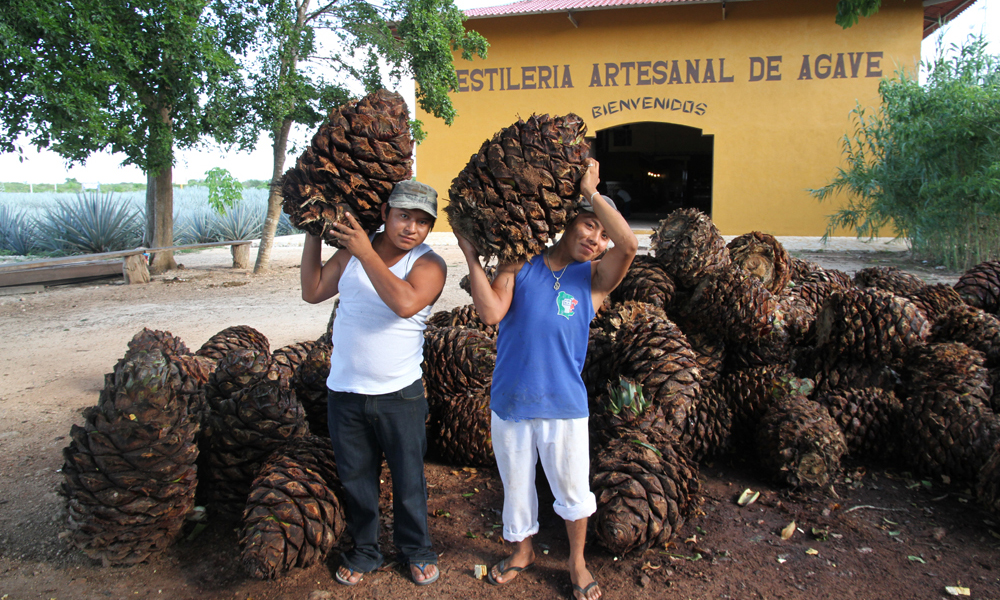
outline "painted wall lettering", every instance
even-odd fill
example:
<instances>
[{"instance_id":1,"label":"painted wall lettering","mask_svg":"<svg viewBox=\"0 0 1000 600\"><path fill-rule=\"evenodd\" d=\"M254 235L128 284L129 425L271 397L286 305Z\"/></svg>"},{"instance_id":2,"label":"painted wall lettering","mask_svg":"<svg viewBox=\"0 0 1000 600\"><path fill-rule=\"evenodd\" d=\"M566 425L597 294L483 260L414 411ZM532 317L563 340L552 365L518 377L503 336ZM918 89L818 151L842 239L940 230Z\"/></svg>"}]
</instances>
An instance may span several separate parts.
<instances>
[{"instance_id":1,"label":"painted wall lettering","mask_svg":"<svg viewBox=\"0 0 1000 600\"><path fill-rule=\"evenodd\" d=\"M595 119L605 116L627 111L653 110L672 111L694 114L700 116L706 114L708 106L704 103L674 98L648 97L650 96L620 99L592 107L592 115Z\"/></svg>"},{"instance_id":2,"label":"painted wall lettering","mask_svg":"<svg viewBox=\"0 0 1000 600\"><path fill-rule=\"evenodd\" d=\"M589 88L733 83L737 75L727 71L726 58L693 58L594 63L590 66ZM458 92L540 90L574 88L571 65L524 65L456 70ZM802 54L798 77L799 81L834 79L881 78L883 74L881 62L885 54L881 51ZM774 82L782 80L781 68L783 55L748 56L747 82ZM579 71L587 68L577 66Z\"/></svg>"},{"instance_id":3,"label":"painted wall lettering","mask_svg":"<svg viewBox=\"0 0 1000 600\"><path fill-rule=\"evenodd\" d=\"M726 75L724 58L714 59L698 59L643 61L612 63L593 63L590 83L590 87L621 87L637 85L664 85L700 83L730 83L736 78L732 75Z\"/></svg>"},{"instance_id":4,"label":"painted wall lettering","mask_svg":"<svg viewBox=\"0 0 1000 600\"><path fill-rule=\"evenodd\" d=\"M458 82L457 92L493 91L574 88L570 65L538 65L536 66L506 67L479 69L464 69L456 70L456 75Z\"/></svg>"},{"instance_id":5,"label":"painted wall lettering","mask_svg":"<svg viewBox=\"0 0 1000 600\"><path fill-rule=\"evenodd\" d=\"M883 52L879 51L880 52L868 52L867 70L866 77L882 77L880 62L883 56Z\"/></svg>"},{"instance_id":6,"label":"painted wall lettering","mask_svg":"<svg viewBox=\"0 0 1000 600\"><path fill-rule=\"evenodd\" d=\"M825 79L842 79L864 77L882 77L881 62L883 52L849 52L833 54L803 55L798 80Z\"/></svg>"},{"instance_id":7,"label":"painted wall lettering","mask_svg":"<svg viewBox=\"0 0 1000 600\"><path fill-rule=\"evenodd\" d=\"M781 81L781 75L779 72L780 64L782 60L782 56L768 56L766 57L750 57L750 68L749 81L754 82L766 79L768 81Z\"/></svg>"}]
</instances>

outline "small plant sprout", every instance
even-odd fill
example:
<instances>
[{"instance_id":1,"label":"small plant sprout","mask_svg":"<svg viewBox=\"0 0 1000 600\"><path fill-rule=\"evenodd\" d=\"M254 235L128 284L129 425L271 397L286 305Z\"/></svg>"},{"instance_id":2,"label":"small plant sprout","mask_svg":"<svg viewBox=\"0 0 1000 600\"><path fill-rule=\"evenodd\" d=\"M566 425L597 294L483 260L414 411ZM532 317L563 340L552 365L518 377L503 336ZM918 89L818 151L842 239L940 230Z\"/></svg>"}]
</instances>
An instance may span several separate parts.
<instances>
[{"instance_id":1,"label":"small plant sprout","mask_svg":"<svg viewBox=\"0 0 1000 600\"><path fill-rule=\"evenodd\" d=\"M609 406L609 410L615 415L620 415L623 411L628 410L637 416L641 414L651 405L651 401L646 400L643 393L642 385L630 379L621 376L618 383L608 383L607 387L610 399Z\"/></svg>"},{"instance_id":2,"label":"small plant sprout","mask_svg":"<svg viewBox=\"0 0 1000 600\"><path fill-rule=\"evenodd\" d=\"M206 181L209 190L208 197L208 204L220 215L224 215L227 209L233 209L243 198L243 186L227 169L216 167L206 172Z\"/></svg>"}]
</instances>

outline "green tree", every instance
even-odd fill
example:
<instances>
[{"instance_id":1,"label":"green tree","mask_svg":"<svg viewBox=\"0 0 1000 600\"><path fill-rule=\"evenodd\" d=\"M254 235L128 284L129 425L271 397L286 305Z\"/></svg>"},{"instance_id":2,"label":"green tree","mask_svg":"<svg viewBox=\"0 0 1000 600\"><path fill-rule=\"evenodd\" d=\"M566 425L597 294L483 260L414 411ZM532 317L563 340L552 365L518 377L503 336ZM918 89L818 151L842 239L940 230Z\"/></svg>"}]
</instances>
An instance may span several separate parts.
<instances>
[{"instance_id":1,"label":"green tree","mask_svg":"<svg viewBox=\"0 0 1000 600\"><path fill-rule=\"evenodd\" d=\"M251 49L258 22L254 4L206 0L8 0L0 5L0 118L5 128L0 133L0 149L14 152L17 138L25 134L38 148L50 148L71 162L83 162L94 152L105 150L126 154L125 164L135 164L147 172L147 242L158 248L173 245L173 199L172 170L175 148L193 147L206 134L222 143L248 146L255 142L246 84L235 58ZM176 266L171 252L155 253L151 269L158 273Z\"/></svg>"},{"instance_id":2,"label":"green tree","mask_svg":"<svg viewBox=\"0 0 1000 600\"><path fill-rule=\"evenodd\" d=\"M225 214L226 210L234 207L243 199L243 185L227 170L220 167L216 167L206 172L206 181L208 188L208 204L220 215Z\"/></svg>"},{"instance_id":3,"label":"green tree","mask_svg":"<svg viewBox=\"0 0 1000 600\"><path fill-rule=\"evenodd\" d=\"M857 23L860 17L869 17L877 13L881 4L881 0L838 0L836 7L836 12L835 22L843 28L846 29L851 27Z\"/></svg>"},{"instance_id":4,"label":"green tree","mask_svg":"<svg viewBox=\"0 0 1000 600\"><path fill-rule=\"evenodd\" d=\"M1000 57L988 55L984 38L972 38L962 47L953 47L947 56L940 48L936 60L927 67L927 82L923 85L905 72L880 82L881 106L875 109L856 107L852 114L855 124L854 133L843 138L845 163L828 185L810 192L821 201L844 191L848 200L829 219L828 235L839 227L854 229L859 236L876 237L882 228L891 227L897 236L907 239L916 255L928 256L956 268L966 268L983 260L1000 257Z\"/></svg>"},{"instance_id":5,"label":"green tree","mask_svg":"<svg viewBox=\"0 0 1000 600\"><path fill-rule=\"evenodd\" d=\"M451 125L456 115L448 94L458 86L453 63L453 51L460 50L463 58L486 57L487 42L482 36L463 27L464 17L451 0L389 0L378 4L359 0L336 0L312 6L311 0L276 0L268 6L262 38L262 57L249 71L254 90L254 102L262 129L266 129L272 141L273 157L271 189L261 242L255 265L255 272L266 270L281 212L281 199L278 183L285 170L284 162L293 125L298 124L311 128L324 119L326 111L347 101L349 96L344 83L359 82L370 92L382 87L387 78L397 83L407 74L418 84L417 99L423 109ZM329 31L337 41L338 51L327 55L317 43L317 31ZM332 83L312 74L310 65L322 62L333 67L338 80ZM420 137L419 123L415 123L415 136Z\"/></svg>"}]
</instances>

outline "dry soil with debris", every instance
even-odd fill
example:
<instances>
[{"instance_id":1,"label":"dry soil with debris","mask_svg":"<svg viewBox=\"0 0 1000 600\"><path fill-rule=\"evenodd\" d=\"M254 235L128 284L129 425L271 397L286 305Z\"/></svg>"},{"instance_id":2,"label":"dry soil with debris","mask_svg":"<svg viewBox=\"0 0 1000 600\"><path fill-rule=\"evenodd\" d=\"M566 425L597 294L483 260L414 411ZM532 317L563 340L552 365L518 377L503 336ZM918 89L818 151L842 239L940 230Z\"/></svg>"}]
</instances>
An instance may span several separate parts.
<instances>
[{"instance_id":1,"label":"dry soil with debris","mask_svg":"<svg viewBox=\"0 0 1000 600\"><path fill-rule=\"evenodd\" d=\"M431 463L427 464L432 534L441 558L442 578L432 586L415 588L401 566L389 564L353 589L339 586L331 579L337 552L325 563L268 583L247 578L240 567L235 526L220 521L146 564L128 568L103 568L69 547L59 536L64 527L64 502L60 495L62 455L72 423L82 423L81 410L96 403L104 376L124 353L128 341L141 327L170 330L194 349L224 327L245 323L268 336L272 348L318 337L327 321L331 305L312 306L300 301L298 282L299 248L276 248L270 273L258 276L231 268L226 249L178 256L187 267L136 286L107 283L48 288L41 292L0 296L0 599L121 599L158 598L178 599L471 598L518 598L526 600L569 596L570 584L561 564L567 553L563 528L550 509L544 510L537 565L500 589L474 578L474 564L490 564L508 552L497 532L502 497L498 477L489 469L472 470ZM897 468L849 465L831 495L791 493L768 483L750 462L730 460L701 465L702 502L671 545L634 556L614 557L593 546L589 551L590 565L608 598L948 598L947 586L969 587L972 598L1000 598L1000 520L980 511L966 490L913 479ZM871 264L896 264L932 282L954 282L958 275L909 260L905 253L826 252L796 254L806 259L850 272ZM470 302L457 283L467 270L456 246L437 246L449 267L448 285L436 308L445 309ZM758 502L739 508L734 499L747 487L762 492ZM794 521L794 535L784 540L779 533Z\"/></svg>"}]
</instances>

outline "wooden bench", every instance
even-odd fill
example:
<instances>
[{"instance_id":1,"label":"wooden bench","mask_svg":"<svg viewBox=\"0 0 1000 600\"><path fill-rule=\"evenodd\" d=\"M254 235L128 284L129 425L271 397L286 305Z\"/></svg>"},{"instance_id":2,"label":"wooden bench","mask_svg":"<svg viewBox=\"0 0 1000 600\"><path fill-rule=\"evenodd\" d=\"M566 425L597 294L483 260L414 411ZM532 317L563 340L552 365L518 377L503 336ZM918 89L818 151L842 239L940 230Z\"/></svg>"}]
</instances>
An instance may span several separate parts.
<instances>
[{"instance_id":1,"label":"wooden bench","mask_svg":"<svg viewBox=\"0 0 1000 600\"><path fill-rule=\"evenodd\" d=\"M54 283L58 282L67 283L108 277L121 274L127 284L146 283L150 280L146 255L158 252L208 248L212 247L231 246L234 268L250 268L250 240L238 240L182 245L159 248L146 248L44 259L0 265L0 288Z\"/></svg>"}]
</instances>

